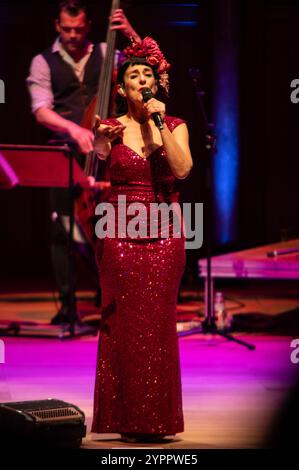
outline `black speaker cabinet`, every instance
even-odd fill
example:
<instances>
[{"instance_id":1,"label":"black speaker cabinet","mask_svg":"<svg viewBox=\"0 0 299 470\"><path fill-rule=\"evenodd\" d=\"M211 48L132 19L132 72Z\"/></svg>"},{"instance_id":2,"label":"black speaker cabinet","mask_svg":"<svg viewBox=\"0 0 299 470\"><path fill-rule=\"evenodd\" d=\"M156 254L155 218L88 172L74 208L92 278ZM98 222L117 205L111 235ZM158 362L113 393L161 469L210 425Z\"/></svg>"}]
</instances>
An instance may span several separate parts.
<instances>
[{"instance_id":1,"label":"black speaker cabinet","mask_svg":"<svg viewBox=\"0 0 299 470\"><path fill-rule=\"evenodd\" d=\"M34 448L43 447L68 448L75 448L80 446L82 439L86 434L85 417L83 412L75 405L54 399L45 399L47 400L0 403L0 446L17 448L28 447Z\"/></svg>"}]
</instances>

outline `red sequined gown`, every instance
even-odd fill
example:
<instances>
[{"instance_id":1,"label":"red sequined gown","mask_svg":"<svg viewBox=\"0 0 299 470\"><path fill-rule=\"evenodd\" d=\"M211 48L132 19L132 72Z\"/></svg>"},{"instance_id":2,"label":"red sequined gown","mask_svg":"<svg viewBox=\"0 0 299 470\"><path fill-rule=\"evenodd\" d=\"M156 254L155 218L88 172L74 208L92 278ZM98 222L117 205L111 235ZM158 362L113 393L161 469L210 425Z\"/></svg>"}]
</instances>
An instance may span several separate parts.
<instances>
[{"instance_id":1,"label":"red sequined gown","mask_svg":"<svg viewBox=\"0 0 299 470\"><path fill-rule=\"evenodd\" d=\"M102 294L103 317L100 334L96 377L92 431L98 433L114 433L153 434L168 435L183 431L183 421L180 368L176 324L176 304L179 285L185 266L184 238L169 238L148 239L108 238L98 241L97 256ZM173 189L175 179L169 167L163 146L159 147L146 160L127 146L120 142L113 146L108 162L112 187L109 202L116 205L118 195L126 195L127 203L140 202L146 205L150 202L170 202L176 199ZM184 121L177 118L166 116L166 123L171 131ZM105 123L117 124L117 119L108 119Z\"/></svg>"}]
</instances>

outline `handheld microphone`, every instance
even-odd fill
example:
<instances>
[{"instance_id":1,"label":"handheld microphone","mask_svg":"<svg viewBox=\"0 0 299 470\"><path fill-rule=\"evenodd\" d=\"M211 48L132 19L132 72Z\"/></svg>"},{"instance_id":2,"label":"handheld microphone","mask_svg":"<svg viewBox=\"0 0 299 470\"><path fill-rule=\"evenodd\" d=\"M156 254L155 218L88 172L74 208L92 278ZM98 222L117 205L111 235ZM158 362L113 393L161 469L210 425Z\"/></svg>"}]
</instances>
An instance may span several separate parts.
<instances>
[{"instance_id":1,"label":"handheld microphone","mask_svg":"<svg viewBox=\"0 0 299 470\"><path fill-rule=\"evenodd\" d=\"M158 130L163 130L164 126L163 125L163 121L160 114L158 112L154 112L153 114L152 112L152 117L156 126L160 129ZM149 101L150 99L154 97L154 96L150 88L146 87L141 90L143 100L145 103Z\"/></svg>"}]
</instances>

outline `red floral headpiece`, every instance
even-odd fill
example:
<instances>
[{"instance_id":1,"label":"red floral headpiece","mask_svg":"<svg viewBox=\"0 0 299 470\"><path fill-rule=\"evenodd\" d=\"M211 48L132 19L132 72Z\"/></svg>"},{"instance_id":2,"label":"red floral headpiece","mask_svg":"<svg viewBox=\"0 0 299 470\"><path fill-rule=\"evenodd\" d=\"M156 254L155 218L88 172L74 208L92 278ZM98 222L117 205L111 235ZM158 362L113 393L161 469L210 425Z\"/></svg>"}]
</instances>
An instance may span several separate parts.
<instances>
[{"instance_id":1,"label":"red floral headpiece","mask_svg":"<svg viewBox=\"0 0 299 470\"><path fill-rule=\"evenodd\" d=\"M123 50L124 60L126 61L131 59L129 58L141 58L145 59L148 64L154 67L159 75L159 84L165 91L168 95L169 87L169 78L168 71L170 68L170 64L166 60L162 52L159 47L158 43L151 37L147 36L140 42L136 42L132 37L131 43L128 47Z\"/></svg>"}]
</instances>

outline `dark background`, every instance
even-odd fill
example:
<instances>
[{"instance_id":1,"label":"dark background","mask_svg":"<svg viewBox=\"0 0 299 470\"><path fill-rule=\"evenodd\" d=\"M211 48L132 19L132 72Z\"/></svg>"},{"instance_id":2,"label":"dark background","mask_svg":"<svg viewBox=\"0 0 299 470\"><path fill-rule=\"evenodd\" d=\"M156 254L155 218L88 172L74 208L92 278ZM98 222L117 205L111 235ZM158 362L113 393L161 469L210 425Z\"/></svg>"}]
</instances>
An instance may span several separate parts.
<instances>
[{"instance_id":1,"label":"dark background","mask_svg":"<svg viewBox=\"0 0 299 470\"><path fill-rule=\"evenodd\" d=\"M201 84L205 92L205 103L209 114L213 103L213 73L215 28L221 18L217 17L220 1L225 2L237 12L234 20L238 26L240 114L240 172L236 243L224 246L214 244L213 253L250 247L278 241L283 237L299 237L298 160L299 156L298 131L299 106L290 102L290 82L299 76L298 64L299 36L298 29L299 3L283 1L216 0L195 2L139 1L128 1L127 16L142 36L150 34L158 41L171 65L171 95L167 104L168 114L176 115L186 119L189 127L194 164L192 175L180 185L183 201L203 202L206 198L204 167L203 132L194 89L188 71L190 67L199 67L201 74ZM30 104L25 82L32 57L48 47L56 37L53 25L56 2L11 2L0 2L0 79L5 81L6 103L0 105L0 143L44 144L45 133L36 124L30 112ZM16 275L46 277L50 275L48 194L46 189L19 189L0 191L0 279ZM111 1L89 1L93 22L92 40L105 40L107 23L103 20L108 16ZM205 244L199 251L188 251L188 280L192 282L196 276L196 260L205 255ZM121 40L117 47L121 48L125 45Z\"/></svg>"}]
</instances>

